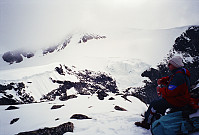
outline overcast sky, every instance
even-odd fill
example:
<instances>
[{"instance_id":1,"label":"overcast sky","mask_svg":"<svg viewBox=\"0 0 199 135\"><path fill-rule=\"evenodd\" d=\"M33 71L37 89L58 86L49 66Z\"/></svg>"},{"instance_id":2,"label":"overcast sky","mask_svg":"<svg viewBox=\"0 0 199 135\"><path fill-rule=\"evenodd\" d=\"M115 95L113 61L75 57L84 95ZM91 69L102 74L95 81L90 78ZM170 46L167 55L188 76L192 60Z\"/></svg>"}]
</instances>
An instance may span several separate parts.
<instances>
[{"instance_id":1,"label":"overcast sky","mask_svg":"<svg viewBox=\"0 0 199 135\"><path fill-rule=\"evenodd\" d=\"M189 25L195 25L199 24L199 0L0 0L0 53L22 47L36 48L55 44L59 42L70 32L76 30L94 29L96 32L100 29L111 28L130 28L153 29L164 29Z\"/></svg>"}]
</instances>

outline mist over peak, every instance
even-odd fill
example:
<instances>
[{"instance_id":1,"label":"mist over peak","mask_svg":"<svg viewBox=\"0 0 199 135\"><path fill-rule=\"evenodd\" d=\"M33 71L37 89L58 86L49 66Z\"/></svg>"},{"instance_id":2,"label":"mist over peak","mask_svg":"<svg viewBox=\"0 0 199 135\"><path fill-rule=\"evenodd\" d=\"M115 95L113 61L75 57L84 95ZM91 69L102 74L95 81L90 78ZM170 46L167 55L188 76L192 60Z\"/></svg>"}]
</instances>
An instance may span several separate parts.
<instances>
[{"instance_id":1,"label":"mist over peak","mask_svg":"<svg viewBox=\"0 0 199 135\"><path fill-rule=\"evenodd\" d=\"M115 1L115 0L108 1L102 0L94 0L96 1L87 0L83 1L79 0L71 1L57 0L59 1L45 0L41 1L35 0L25 1L27 0L18 0L14 1L10 0L1 0L0 6L1 16L0 26L1 30L0 35L0 53L7 51L19 49L21 48L34 49L51 46L59 42L70 32L75 31L80 29L85 30L95 30L97 33L102 30L107 30L110 28L117 30L119 28L157 29L164 29L197 24L199 23L198 18L199 18L198 14L199 10L198 8L199 2L194 0L188 0L190 1L182 0L178 1L166 0L158 1L156 0L152 2L148 0L124 0L126 1L119 0Z\"/></svg>"}]
</instances>

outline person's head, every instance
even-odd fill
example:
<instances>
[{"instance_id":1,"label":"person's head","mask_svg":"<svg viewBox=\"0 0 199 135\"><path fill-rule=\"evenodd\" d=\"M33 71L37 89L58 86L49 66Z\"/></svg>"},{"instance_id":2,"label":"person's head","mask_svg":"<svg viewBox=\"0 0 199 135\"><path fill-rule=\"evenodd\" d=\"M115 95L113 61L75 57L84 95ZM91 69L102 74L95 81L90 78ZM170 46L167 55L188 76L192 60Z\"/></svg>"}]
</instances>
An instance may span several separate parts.
<instances>
[{"instance_id":1,"label":"person's head","mask_svg":"<svg viewBox=\"0 0 199 135\"><path fill-rule=\"evenodd\" d=\"M175 56L171 58L168 63L169 70L171 70L171 71L177 68L183 67L184 66L183 61L183 59L179 56Z\"/></svg>"}]
</instances>

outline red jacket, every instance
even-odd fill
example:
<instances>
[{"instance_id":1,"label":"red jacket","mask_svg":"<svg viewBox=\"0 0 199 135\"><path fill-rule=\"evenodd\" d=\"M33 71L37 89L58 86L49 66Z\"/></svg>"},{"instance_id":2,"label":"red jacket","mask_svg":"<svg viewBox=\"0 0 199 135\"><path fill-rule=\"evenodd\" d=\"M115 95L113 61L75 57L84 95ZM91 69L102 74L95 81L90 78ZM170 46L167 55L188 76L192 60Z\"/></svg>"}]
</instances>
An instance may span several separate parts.
<instances>
[{"instance_id":1,"label":"red jacket","mask_svg":"<svg viewBox=\"0 0 199 135\"><path fill-rule=\"evenodd\" d=\"M160 88L160 92L161 92L163 98L164 98L171 104L177 107L182 107L189 104L190 102L190 92L189 94L190 80L189 82L190 73L187 69L183 68L177 68L179 69L175 69L171 72L174 73L170 76L161 78L162 79L161 84L165 85L167 87Z\"/></svg>"}]
</instances>

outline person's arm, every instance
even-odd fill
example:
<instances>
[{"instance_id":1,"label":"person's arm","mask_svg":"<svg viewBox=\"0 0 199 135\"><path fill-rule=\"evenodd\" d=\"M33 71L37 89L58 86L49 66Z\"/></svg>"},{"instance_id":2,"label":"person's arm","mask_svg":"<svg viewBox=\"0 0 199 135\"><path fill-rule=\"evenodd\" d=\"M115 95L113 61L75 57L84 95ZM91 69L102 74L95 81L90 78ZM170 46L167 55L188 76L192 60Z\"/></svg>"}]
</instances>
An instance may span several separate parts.
<instances>
[{"instance_id":1,"label":"person's arm","mask_svg":"<svg viewBox=\"0 0 199 135\"><path fill-rule=\"evenodd\" d=\"M165 87L168 85L169 79L171 77L167 76L165 77L160 78L162 79L158 79L157 83L158 85L156 89L157 91L158 96L162 96L165 92ZM161 86L164 85L164 87Z\"/></svg>"},{"instance_id":2,"label":"person's arm","mask_svg":"<svg viewBox=\"0 0 199 135\"><path fill-rule=\"evenodd\" d=\"M158 86L159 84L166 85L167 85L169 81L169 76L165 77L160 78L162 79L158 79L157 84L158 82Z\"/></svg>"}]
</instances>

